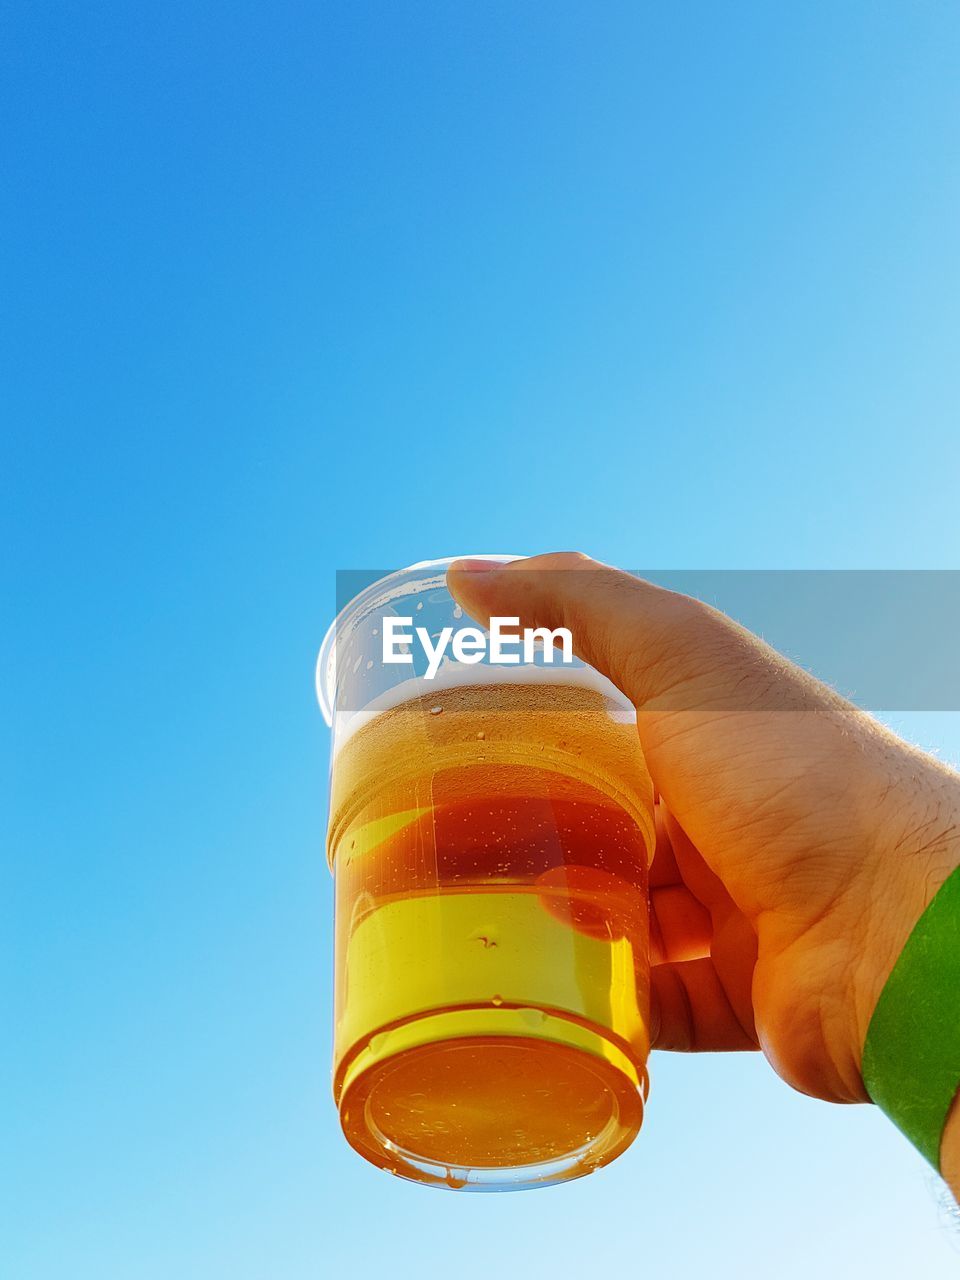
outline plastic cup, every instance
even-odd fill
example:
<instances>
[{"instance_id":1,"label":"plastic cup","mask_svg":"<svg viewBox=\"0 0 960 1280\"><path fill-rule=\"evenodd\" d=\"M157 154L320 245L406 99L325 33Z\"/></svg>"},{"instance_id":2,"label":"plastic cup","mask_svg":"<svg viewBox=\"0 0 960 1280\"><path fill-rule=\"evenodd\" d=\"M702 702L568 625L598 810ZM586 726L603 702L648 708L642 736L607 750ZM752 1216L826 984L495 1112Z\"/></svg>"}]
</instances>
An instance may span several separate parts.
<instances>
[{"instance_id":1,"label":"plastic cup","mask_svg":"<svg viewBox=\"0 0 960 1280\"><path fill-rule=\"evenodd\" d=\"M432 635L471 625L445 588L445 560L416 565L373 582L343 608L324 640L317 666L317 695L333 732L327 853L336 880L334 1089L344 1135L363 1157L399 1176L436 1186L472 1190L501 1190L540 1186L584 1175L620 1155L639 1131L648 1084L649 1014L648 868L654 842L652 786L638 745L633 707L613 685L585 664L557 665L542 648L515 665L445 660L431 680L419 645L410 645L411 664L383 662L384 621L404 617Z\"/></svg>"}]
</instances>

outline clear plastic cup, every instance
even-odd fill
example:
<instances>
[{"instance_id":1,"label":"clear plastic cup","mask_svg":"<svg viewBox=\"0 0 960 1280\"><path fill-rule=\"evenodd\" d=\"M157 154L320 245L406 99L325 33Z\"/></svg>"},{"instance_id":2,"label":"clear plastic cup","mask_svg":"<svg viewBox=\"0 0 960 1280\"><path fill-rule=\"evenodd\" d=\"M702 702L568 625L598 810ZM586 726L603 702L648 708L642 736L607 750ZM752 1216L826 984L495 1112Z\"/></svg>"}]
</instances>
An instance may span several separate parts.
<instances>
[{"instance_id":1,"label":"clear plastic cup","mask_svg":"<svg viewBox=\"0 0 960 1280\"><path fill-rule=\"evenodd\" d=\"M640 1129L647 1090L649 983L648 870L654 843L652 786L638 745L633 707L610 682L582 663L550 664L544 650L513 666L448 661L428 680L424 655L414 645L412 666L382 661L384 619L407 616L433 636L471 624L446 590L444 559L396 572L368 586L341 611L324 640L317 666L318 699L333 733L327 849L336 896L334 1092L345 1137L363 1157L399 1176L436 1186L472 1190L520 1189L576 1178L610 1161L626 1148Z\"/></svg>"}]
</instances>

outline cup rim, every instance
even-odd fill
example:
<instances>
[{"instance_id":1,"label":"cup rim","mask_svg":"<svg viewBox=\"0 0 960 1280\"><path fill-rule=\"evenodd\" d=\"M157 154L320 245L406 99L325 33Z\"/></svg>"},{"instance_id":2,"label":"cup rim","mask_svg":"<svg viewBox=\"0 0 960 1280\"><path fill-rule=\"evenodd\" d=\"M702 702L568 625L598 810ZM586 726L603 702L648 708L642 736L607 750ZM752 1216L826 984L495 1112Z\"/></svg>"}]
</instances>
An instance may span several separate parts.
<instances>
[{"instance_id":1,"label":"cup rim","mask_svg":"<svg viewBox=\"0 0 960 1280\"><path fill-rule=\"evenodd\" d=\"M370 602L370 598L383 593L385 585L411 572L448 566L455 560L464 559L491 560L502 564L528 558L524 556L499 553L464 553L454 556L420 561L389 573L369 584L341 608L327 629L318 652L314 677L316 696L326 724L332 728L334 698L336 683L336 660L335 639L338 628L345 623L350 614Z\"/></svg>"}]
</instances>

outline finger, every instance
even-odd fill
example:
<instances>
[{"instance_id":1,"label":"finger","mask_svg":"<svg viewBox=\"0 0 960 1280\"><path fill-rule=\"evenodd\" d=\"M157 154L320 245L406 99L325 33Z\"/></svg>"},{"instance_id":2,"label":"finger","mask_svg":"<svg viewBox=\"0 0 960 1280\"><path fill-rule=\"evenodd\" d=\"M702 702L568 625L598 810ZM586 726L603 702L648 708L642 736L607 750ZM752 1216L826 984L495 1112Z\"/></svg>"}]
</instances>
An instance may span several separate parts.
<instances>
[{"instance_id":1,"label":"finger","mask_svg":"<svg viewBox=\"0 0 960 1280\"><path fill-rule=\"evenodd\" d=\"M701 854L665 804L661 802L657 807L660 826L663 832L663 838L658 831L657 844L658 849L662 838L669 844L677 871L676 882L685 884L697 898L711 910L733 908L733 902L719 877L707 864Z\"/></svg>"},{"instance_id":2,"label":"finger","mask_svg":"<svg viewBox=\"0 0 960 1280\"><path fill-rule=\"evenodd\" d=\"M753 976L757 958L757 934L749 919L740 911L720 880L711 869L665 805L658 806L662 824L669 840L682 881L694 901L701 904L708 913L710 920L710 955L737 1019L751 1037L755 1037L752 995ZM679 939L671 943L664 938L660 944L668 959L681 959L682 935L678 928ZM658 940L662 936L658 927Z\"/></svg>"},{"instance_id":3,"label":"finger","mask_svg":"<svg viewBox=\"0 0 960 1280\"><path fill-rule=\"evenodd\" d=\"M683 1052L728 1051L756 1050L760 1045L744 1029L732 1008L714 965L709 959L697 959L684 962L654 966L651 970L651 1020L652 1044L654 1048Z\"/></svg>"},{"instance_id":4,"label":"finger","mask_svg":"<svg viewBox=\"0 0 960 1280\"><path fill-rule=\"evenodd\" d=\"M662 961L686 961L710 955L713 926L710 914L684 886L678 885L652 890L650 896L651 913L657 928L658 958Z\"/></svg>"},{"instance_id":5,"label":"finger","mask_svg":"<svg viewBox=\"0 0 960 1280\"><path fill-rule=\"evenodd\" d=\"M744 1030L753 1040L757 1039L752 993L758 950L757 934L746 917L732 905L729 909L712 911L711 960L726 993L734 1014Z\"/></svg>"},{"instance_id":6,"label":"finger","mask_svg":"<svg viewBox=\"0 0 960 1280\"><path fill-rule=\"evenodd\" d=\"M468 560L455 561L448 571L448 586L459 603L474 617L486 623L491 616L519 617L522 625L569 629L576 655L608 677L641 710L692 710L711 712L748 707L783 706L785 698L803 701L810 678L729 618L705 604L575 553L558 553L505 563ZM788 681L770 679L774 669Z\"/></svg>"},{"instance_id":7,"label":"finger","mask_svg":"<svg viewBox=\"0 0 960 1280\"><path fill-rule=\"evenodd\" d=\"M650 868L649 881L651 888L680 884L682 879L676 860L664 814L661 804L657 803L654 808L655 828L655 844L653 857Z\"/></svg>"}]
</instances>

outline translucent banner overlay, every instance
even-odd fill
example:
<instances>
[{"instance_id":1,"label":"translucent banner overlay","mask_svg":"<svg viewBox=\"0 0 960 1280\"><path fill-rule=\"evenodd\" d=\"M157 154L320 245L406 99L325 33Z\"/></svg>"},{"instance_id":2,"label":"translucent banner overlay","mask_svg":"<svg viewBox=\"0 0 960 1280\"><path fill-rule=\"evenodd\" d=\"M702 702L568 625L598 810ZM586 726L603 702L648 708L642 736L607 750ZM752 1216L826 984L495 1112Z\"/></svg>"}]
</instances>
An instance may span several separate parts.
<instances>
[{"instance_id":1,"label":"translucent banner overlay","mask_svg":"<svg viewBox=\"0 0 960 1280\"><path fill-rule=\"evenodd\" d=\"M862 708L877 712L960 711L960 571L873 570L869 571L688 571L630 571L641 580L705 603L729 616L792 662ZM366 672L374 683L381 665L377 620L387 614L410 617L434 636L445 626L476 625L466 613L451 610L442 570L425 574L411 592L408 581L397 596L373 586L395 572L386 569L338 570L336 583L338 624L333 634L337 670L318 671L318 689L325 682L342 709L357 710L371 695L362 689ZM511 599L584 600L595 587L618 612L617 591L623 591L623 635L636 632L636 601L628 583L613 581L608 571L522 568L518 565L506 572L530 580L515 587ZM421 659L415 655L415 665L385 672L387 683L424 674ZM744 690L743 710L756 707L752 690ZM485 679L486 666L471 667L477 683ZM784 693L784 708L797 706L795 695ZM549 589L544 592L543 573L550 573ZM572 628L575 649L579 640L575 622ZM543 620L521 616L521 624ZM523 605L509 611L524 614ZM555 666L559 680L565 668ZM358 596L367 603L358 609Z\"/></svg>"}]
</instances>

